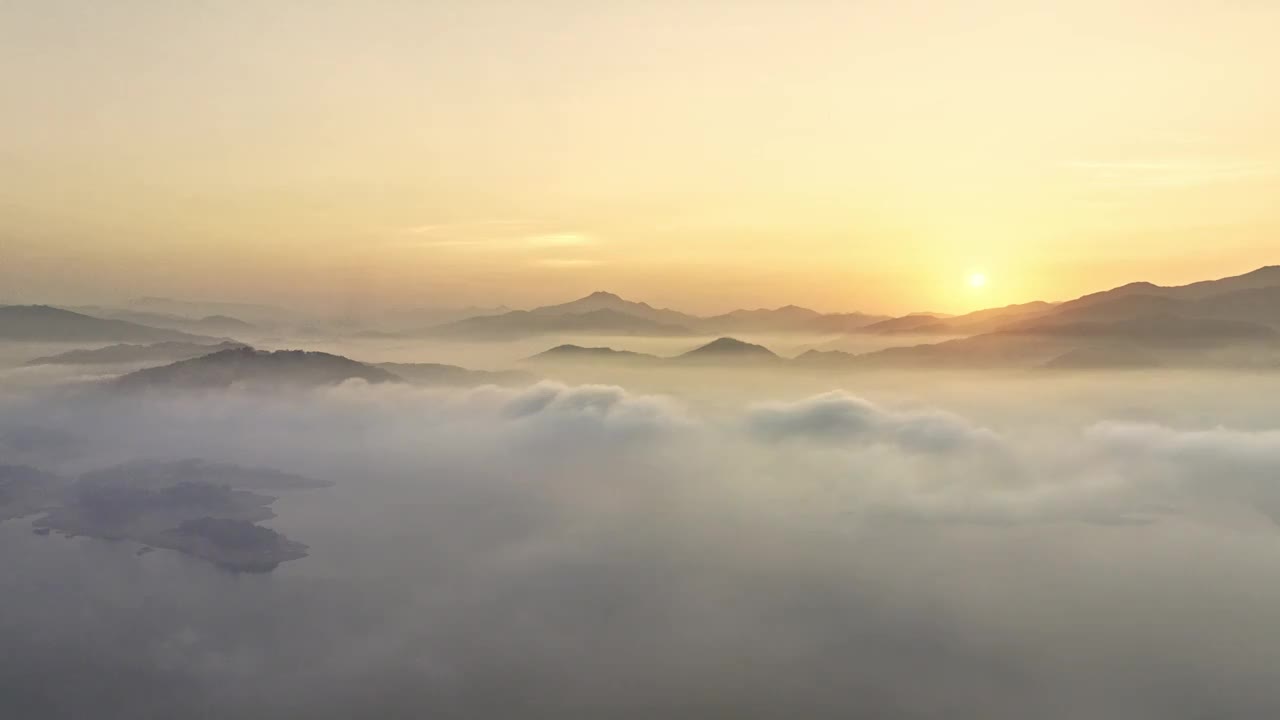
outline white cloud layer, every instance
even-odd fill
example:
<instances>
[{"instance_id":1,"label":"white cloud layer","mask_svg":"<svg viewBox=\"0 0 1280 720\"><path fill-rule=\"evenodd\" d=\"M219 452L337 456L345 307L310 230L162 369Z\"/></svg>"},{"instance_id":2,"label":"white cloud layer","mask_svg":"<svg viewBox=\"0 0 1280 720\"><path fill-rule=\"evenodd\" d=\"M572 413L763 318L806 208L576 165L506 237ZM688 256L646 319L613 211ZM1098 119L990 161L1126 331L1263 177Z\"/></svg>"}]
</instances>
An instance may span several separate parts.
<instances>
[{"instance_id":1,"label":"white cloud layer","mask_svg":"<svg viewBox=\"0 0 1280 720\"><path fill-rule=\"evenodd\" d=\"M748 428L757 436L766 440L800 439L825 442L871 443L888 443L910 452L944 453L971 449L996 442L994 434L955 415L939 411L897 412L881 408L861 398L842 392L832 392L791 403L762 404L756 407L747 418Z\"/></svg>"},{"instance_id":2,"label":"white cloud layer","mask_svg":"<svg viewBox=\"0 0 1280 720\"><path fill-rule=\"evenodd\" d=\"M81 442L30 447L23 459L65 473L142 457L198 457L272 466L335 481L336 487L284 497L274 527L312 546L312 555L265 577L231 577L169 552L136 557L129 546L34 537L20 522L0 524L0 594L9 599L0 618L0 698L32 715L138 717L154 709L171 716L211 707L217 715L340 717L371 713L384 717L686 717L1079 718L1267 717L1279 708L1280 555L1276 555L1280 431L1093 421L1047 429L1024 422L989 423L944 410L879 402L842 392L710 412L616 387L543 382L526 388L422 389L354 383L304 394L235 393L114 398L82 392L3 400L0 427L40 427Z\"/></svg>"}]
</instances>

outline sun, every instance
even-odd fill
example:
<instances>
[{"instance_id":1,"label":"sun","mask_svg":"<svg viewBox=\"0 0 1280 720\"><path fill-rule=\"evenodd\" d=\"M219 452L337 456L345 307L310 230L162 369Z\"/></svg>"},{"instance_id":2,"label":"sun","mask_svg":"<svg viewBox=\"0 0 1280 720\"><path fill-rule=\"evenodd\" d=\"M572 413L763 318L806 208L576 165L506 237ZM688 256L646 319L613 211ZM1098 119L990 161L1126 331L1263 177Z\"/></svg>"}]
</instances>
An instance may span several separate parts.
<instances>
[{"instance_id":1,"label":"sun","mask_svg":"<svg viewBox=\"0 0 1280 720\"><path fill-rule=\"evenodd\" d=\"M981 272L974 272L969 275L967 280L970 287L975 288L983 288L987 283L987 276Z\"/></svg>"}]
</instances>

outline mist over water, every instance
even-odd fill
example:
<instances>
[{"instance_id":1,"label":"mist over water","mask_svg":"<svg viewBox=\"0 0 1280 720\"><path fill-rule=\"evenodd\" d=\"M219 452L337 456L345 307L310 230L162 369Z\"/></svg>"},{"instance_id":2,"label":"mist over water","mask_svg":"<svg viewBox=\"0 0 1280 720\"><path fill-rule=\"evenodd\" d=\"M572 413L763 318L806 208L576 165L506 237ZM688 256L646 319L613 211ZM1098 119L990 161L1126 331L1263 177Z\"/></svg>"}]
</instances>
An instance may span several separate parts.
<instances>
[{"instance_id":1,"label":"mist over water","mask_svg":"<svg viewBox=\"0 0 1280 720\"><path fill-rule=\"evenodd\" d=\"M1090 373L1056 377L1002 373L874 373L827 376L698 369L625 372L625 386L548 381L522 387L420 388L352 382L309 390L111 394L92 384L31 385L21 370L4 375L0 427L37 427L70 441L26 448L22 462L67 475L138 458L198 458L271 467L335 483L329 488L281 493L270 527L310 546L310 555L267 574L235 574L170 550L138 556L136 542L33 535L28 519L1 522L0 696L15 717L489 717L825 717L1160 718L1265 717L1277 712L1280 620L1280 419L1270 405L1275 379L1247 373Z\"/></svg>"},{"instance_id":2,"label":"mist over water","mask_svg":"<svg viewBox=\"0 0 1280 720\"><path fill-rule=\"evenodd\" d=\"M1280 402L1280 0L876 0L135 2L0 0L0 720L1272 720L1280 717Z\"/></svg>"}]
</instances>

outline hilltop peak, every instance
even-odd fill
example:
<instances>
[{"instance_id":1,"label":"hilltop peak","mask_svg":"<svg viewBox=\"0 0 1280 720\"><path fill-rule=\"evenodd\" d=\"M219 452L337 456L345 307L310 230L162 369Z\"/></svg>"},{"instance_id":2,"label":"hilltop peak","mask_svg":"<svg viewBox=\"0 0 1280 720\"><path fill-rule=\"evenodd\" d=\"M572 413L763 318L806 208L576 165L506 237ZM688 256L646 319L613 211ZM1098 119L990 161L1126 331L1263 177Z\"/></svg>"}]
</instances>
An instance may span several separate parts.
<instances>
[{"instance_id":1,"label":"hilltop peak","mask_svg":"<svg viewBox=\"0 0 1280 720\"><path fill-rule=\"evenodd\" d=\"M1255 278L1261 276L1271 276L1273 275L1280 276L1280 265L1270 265L1260 267L1239 277L1246 277Z\"/></svg>"},{"instance_id":2,"label":"hilltop peak","mask_svg":"<svg viewBox=\"0 0 1280 720\"><path fill-rule=\"evenodd\" d=\"M581 298L560 304L538 307L527 311L529 315L542 316L564 316L577 315L605 309L631 316L638 319L667 326L678 334L690 334L689 328L700 319L674 310L656 309L646 303L627 300L613 293L600 290Z\"/></svg>"},{"instance_id":3,"label":"hilltop peak","mask_svg":"<svg viewBox=\"0 0 1280 720\"><path fill-rule=\"evenodd\" d=\"M639 360L650 361L659 360L656 356L624 350L617 350L607 347L587 347L571 344L562 344L526 359L533 362L565 360L616 360L635 361Z\"/></svg>"},{"instance_id":4,"label":"hilltop peak","mask_svg":"<svg viewBox=\"0 0 1280 720\"><path fill-rule=\"evenodd\" d=\"M703 346L699 349L706 350L732 350L736 351L745 350L751 348L759 348L763 346L755 345L730 337L721 337Z\"/></svg>"},{"instance_id":5,"label":"hilltop peak","mask_svg":"<svg viewBox=\"0 0 1280 720\"><path fill-rule=\"evenodd\" d=\"M342 356L313 351L292 350L260 351L248 346L241 346L162 366L140 370L117 378L115 384L124 389L141 389L155 387L184 388L222 388L245 384L264 386L313 386L337 384L351 378L359 378L371 383L401 381L392 373Z\"/></svg>"},{"instance_id":6,"label":"hilltop peak","mask_svg":"<svg viewBox=\"0 0 1280 720\"><path fill-rule=\"evenodd\" d=\"M722 337L679 356L683 358L709 358L774 359L779 357L764 346L749 343L730 337Z\"/></svg>"},{"instance_id":7,"label":"hilltop peak","mask_svg":"<svg viewBox=\"0 0 1280 720\"><path fill-rule=\"evenodd\" d=\"M0 339L8 341L85 342L144 342L185 341L189 342L212 341L212 338L120 320L100 318L61 308L41 304L0 306Z\"/></svg>"}]
</instances>

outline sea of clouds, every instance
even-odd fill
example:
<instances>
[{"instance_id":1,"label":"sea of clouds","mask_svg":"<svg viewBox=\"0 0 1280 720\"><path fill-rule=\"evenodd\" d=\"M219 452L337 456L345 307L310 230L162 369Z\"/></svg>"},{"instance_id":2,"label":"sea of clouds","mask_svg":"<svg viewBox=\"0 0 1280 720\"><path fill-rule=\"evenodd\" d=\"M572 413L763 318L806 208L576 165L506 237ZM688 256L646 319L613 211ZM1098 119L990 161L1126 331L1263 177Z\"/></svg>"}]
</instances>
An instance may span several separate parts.
<instances>
[{"instance_id":1,"label":"sea of clouds","mask_svg":"<svg viewBox=\"0 0 1280 720\"><path fill-rule=\"evenodd\" d=\"M335 481L335 487L283 496L272 526L312 547L312 555L264 576L235 576L167 551L138 557L123 544L32 536L24 520L1 524L0 702L27 717L595 717L1162 718L1270 717L1280 709L1280 430L1268 429L1265 413L1243 428L1221 425L1207 411L1198 423L1092 417L1070 397L1027 404L1023 419L933 407L925 398L894 404L840 391L715 407L608 386L541 383L526 388L424 389L354 383L308 392L111 395L89 384L6 388L0 396L0 438L23 428L24 446L0 448L8 457L66 475L133 459L194 457L273 467Z\"/></svg>"}]
</instances>

